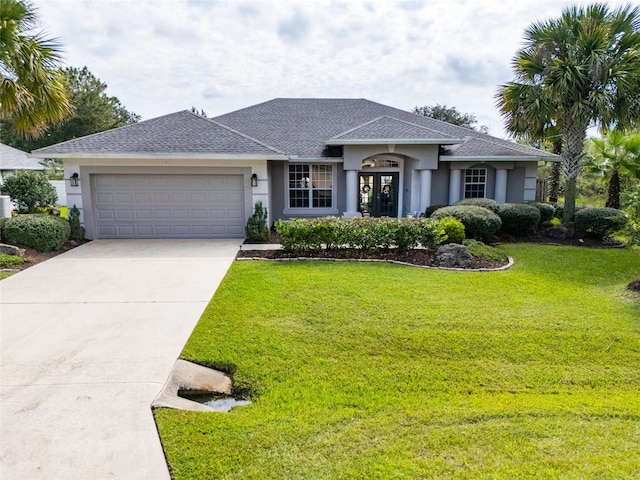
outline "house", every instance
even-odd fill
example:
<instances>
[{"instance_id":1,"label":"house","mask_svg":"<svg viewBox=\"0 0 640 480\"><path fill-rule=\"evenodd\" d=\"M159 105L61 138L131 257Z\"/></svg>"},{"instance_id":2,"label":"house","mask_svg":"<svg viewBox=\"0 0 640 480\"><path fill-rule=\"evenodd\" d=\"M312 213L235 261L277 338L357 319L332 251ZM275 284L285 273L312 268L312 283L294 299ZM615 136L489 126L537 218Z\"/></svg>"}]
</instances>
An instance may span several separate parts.
<instances>
[{"instance_id":1,"label":"house","mask_svg":"<svg viewBox=\"0 0 640 480\"><path fill-rule=\"evenodd\" d=\"M257 200L268 208L271 222L281 218L344 215L397 216L418 215L432 204L451 204L463 198L488 197L502 203L535 200L537 161L556 161L556 155L363 99L303 99L275 99L213 118L205 118L187 110L54 145L32 152L36 158L62 158L67 179L67 205L79 207L88 238L137 238L244 237L244 226Z\"/></svg>"},{"instance_id":2,"label":"house","mask_svg":"<svg viewBox=\"0 0 640 480\"><path fill-rule=\"evenodd\" d=\"M4 184L4 178L10 175L17 170L33 170L42 171L46 169L37 159L29 158L28 154L20 150L4 144L0 143L0 185Z\"/></svg>"}]
</instances>

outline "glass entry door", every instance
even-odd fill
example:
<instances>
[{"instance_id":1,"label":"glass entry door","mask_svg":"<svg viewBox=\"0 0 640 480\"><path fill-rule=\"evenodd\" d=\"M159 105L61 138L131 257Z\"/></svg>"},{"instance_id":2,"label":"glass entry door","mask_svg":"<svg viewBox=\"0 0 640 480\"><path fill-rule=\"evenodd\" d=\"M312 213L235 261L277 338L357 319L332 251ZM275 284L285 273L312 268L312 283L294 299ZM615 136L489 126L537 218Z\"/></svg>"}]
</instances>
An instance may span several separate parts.
<instances>
[{"instance_id":1,"label":"glass entry door","mask_svg":"<svg viewBox=\"0 0 640 480\"><path fill-rule=\"evenodd\" d=\"M359 206L358 210L365 216L381 217L382 216L397 217L398 211L398 195L399 173L359 173Z\"/></svg>"}]
</instances>

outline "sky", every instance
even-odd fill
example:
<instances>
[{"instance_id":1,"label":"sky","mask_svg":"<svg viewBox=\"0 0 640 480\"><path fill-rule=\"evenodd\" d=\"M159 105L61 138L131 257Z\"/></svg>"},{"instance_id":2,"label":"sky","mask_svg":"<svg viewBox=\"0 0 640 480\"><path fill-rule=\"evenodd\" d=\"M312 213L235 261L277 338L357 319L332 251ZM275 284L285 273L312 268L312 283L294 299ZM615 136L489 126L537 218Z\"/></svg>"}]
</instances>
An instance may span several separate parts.
<instances>
[{"instance_id":1,"label":"sky","mask_svg":"<svg viewBox=\"0 0 640 480\"><path fill-rule=\"evenodd\" d=\"M514 79L511 60L523 43L524 30L534 22L559 17L563 9L580 2L549 0L149 0L34 0L43 30L62 44L64 66L86 67L108 86L106 94L117 97L126 109L140 115L143 120L194 107L212 117L279 97L364 98L408 111L417 106L443 104L476 116L480 125L487 125L494 136L506 138L504 123L494 101L499 86ZM627 4L626 0L607 2L611 7Z\"/></svg>"}]
</instances>

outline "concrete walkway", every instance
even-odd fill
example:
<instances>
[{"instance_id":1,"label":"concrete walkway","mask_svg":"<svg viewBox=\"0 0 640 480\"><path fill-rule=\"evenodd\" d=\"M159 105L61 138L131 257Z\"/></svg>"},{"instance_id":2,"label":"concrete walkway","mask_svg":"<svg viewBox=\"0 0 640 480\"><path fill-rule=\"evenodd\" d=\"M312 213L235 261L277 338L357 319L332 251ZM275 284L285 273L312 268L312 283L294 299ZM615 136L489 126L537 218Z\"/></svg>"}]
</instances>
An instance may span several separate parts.
<instances>
[{"instance_id":1,"label":"concrete walkway","mask_svg":"<svg viewBox=\"0 0 640 480\"><path fill-rule=\"evenodd\" d=\"M161 389L192 330L234 258L242 240L97 240L89 243L0 281L0 479L168 479L169 475L149 405Z\"/></svg>"}]
</instances>

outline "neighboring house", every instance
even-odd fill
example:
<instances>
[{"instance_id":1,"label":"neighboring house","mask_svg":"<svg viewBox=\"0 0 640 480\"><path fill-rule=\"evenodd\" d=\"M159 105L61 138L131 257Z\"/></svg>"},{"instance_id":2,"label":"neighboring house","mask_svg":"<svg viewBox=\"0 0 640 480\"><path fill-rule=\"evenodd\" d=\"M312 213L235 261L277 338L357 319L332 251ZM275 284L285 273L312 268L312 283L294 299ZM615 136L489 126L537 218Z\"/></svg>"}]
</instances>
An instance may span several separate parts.
<instances>
[{"instance_id":1,"label":"neighboring house","mask_svg":"<svg viewBox=\"0 0 640 480\"><path fill-rule=\"evenodd\" d=\"M451 204L463 198L488 197L502 203L535 200L537 161L558 161L555 155L363 99L276 99L210 119L183 111L43 148L31 154L40 158L63 158L67 183L67 205L79 207L88 238L139 238L244 237L244 226L257 200L269 209L270 222L282 218L339 215L403 216L420 214L431 204Z\"/></svg>"},{"instance_id":2,"label":"neighboring house","mask_svg":"<svg viewBox=\"0 0 640 480\"><path fill-rule=\"evenodd\" d=\"M0 184L4 184L4 178L10 175L17 170L37 170L41 171L46 170L44 166L40 164L38 160L33 158L29 158L27 153L7 145L0 143Z\"/></svg>"}]
</instances>

